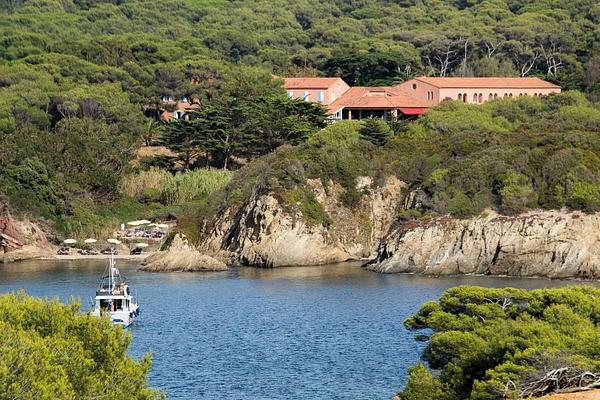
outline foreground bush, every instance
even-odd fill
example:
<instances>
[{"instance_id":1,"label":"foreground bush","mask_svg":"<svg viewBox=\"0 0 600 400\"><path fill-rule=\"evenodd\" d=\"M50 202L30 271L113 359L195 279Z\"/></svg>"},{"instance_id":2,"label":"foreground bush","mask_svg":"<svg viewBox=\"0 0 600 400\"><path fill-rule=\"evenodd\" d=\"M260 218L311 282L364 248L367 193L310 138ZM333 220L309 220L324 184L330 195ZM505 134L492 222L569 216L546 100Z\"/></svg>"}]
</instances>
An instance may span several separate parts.
<instances>
[{"instance_id":1,"label":"foreground bush","mask_svg":"<svg viewBox=\"0 0 600 400\"><path fill-rule=\"evenodd\" d=\"M463 286L447 290L437 302L428 302L414 315L404 323L410 330L425 329L432 332L422 358L438 373L432 374L422 364L412 368L406 387L399 395L402 400L514 399L537 397L559 391L575 391L593 387L600 379L600 289L582 286L528 291L519 289L497 289Z\"/></svg>"},{"instance_id":2,"label":"foreground bush","mask_svg":"<svg viewBox=\"0 0 600 400\"><path fill-rule=\"evenodd\" d=\"M81 314L77 303L64 305L55 300L49 301L32 297L20 293L0 296L0 399L42 400L47 399L162 399L164 395L150 389L147 384L147 376L151 365L150 354L138 362L126 354L131 338L121 327L114 326L108 319L100 319Z\"/></svg>"}]
</instances>

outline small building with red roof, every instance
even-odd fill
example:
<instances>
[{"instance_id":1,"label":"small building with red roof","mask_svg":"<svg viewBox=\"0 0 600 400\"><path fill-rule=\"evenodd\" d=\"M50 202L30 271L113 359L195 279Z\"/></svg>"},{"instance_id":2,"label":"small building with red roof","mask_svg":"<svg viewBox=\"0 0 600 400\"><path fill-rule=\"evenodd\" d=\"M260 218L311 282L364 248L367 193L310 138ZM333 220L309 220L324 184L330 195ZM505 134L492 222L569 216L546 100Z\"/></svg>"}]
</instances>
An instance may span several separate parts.
<instances>
[{"instance_id":1,"label":"small building with red roof","mask_svg":"<svg viewBox=\"0 0 600 400\"><path fill-rule=\"evenodd\" d=\"M347 91L338 99L328 106L328 111L332 118L338 120L345 120L371 118L382 118L388 120L395 120L403 116L417 116L426 112L431 106L430 102L419 100L406 93L401 90L389 87L352 87Z\"/></svg>"},{"instance_id":2,"label":"small building with red roof","mask_svg":"<svg viewBox=\"0 0 600 400\"><path fill-rule=\"evenodd\" d=\"M295 99L300 99L311 102L320 103L325 105L329 105L344 94L350 87L345 81L338 77L296 77L292 78L283 78L285 88L289 97Z\"/></svg>"}]
</instances>

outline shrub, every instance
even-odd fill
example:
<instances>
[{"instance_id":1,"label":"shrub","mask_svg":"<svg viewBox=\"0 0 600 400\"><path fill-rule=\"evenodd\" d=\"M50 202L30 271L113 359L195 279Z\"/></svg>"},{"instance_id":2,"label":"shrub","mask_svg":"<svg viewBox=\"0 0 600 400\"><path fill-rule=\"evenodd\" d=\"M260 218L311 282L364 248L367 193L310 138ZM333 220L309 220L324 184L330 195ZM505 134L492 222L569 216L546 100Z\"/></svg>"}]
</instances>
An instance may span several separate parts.
<instances>
[{"instance_id":1,"label":"shrub","mask_svg":"<svg viewBox=\"0 0 600 400\"><path fill-rule=\"evenodd\" d=\"M303 218L309 225L318 225L329 226L331 223L331 219L326 211L316 198L313 191L309 188L298 188L285 193L284 202L293 207L298 207L302 213Z\"/></svg>"},{"instance_id":2,"label":"shrub","mask_svg":"<svg viewBox=\"0 0 600 400\"><path fill-rule=\"evenodd\" d=\"M80 398L106 398L106 388L110 386L110 398L115 399L132 399L147 400L164 398L164 394L151 390L147 383L147 376L151 365L150 354L136 361L126 353L132 336L118 326L114 326L108 317L96 318L79 312L79 303L64 305L55 300L42 300L19 293L0 296L0 389L1 397L43 400ZM115 377L126 377L126 379L115 379Z\"/></svg>"},{"instance_id":3,"label":"shrub","mask_svg":"<svg viewBox=\"0 0 600 400\"><path fill-rule=\"evenodd\" d=\"M225 186L229 181L231 176L231 172L222 170L211 170L201 169L184 172L179 172L174 175L166 171L154 168L147 171L142 171L135 174L128 175L123 181L121 185L121 190L123 194L144 202L160 201L166 205L179 204L205 196Z\"/></svg>"},{"instance_id":4,"label":"shrub","mask_svg":"<svg viewBox=\"0 0 600 400\"><path fill-rule=\"evenodd\" d=\"M161 190L161 201L165 204L179 204L208 195L217 190L225 186L231 178L231 172L224 170L212 170L200 169L189 171L183 173L179 172L167 180Z\"/></svg>"}]
</instances>

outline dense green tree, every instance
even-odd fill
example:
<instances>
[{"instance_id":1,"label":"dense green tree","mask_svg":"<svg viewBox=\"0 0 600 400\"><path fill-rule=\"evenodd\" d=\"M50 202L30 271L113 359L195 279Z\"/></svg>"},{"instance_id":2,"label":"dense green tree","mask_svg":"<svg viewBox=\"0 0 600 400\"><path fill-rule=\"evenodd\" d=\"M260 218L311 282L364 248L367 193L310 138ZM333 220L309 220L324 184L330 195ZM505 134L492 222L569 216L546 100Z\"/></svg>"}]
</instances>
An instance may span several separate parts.
<instances>
[{"instance_id":1,"label":"dense green tree","mask_svg":"<svg viewBox=\"0 0 600 400\"><path fill-rule=\"evenodd\" d=\"M432 333L423 356L432 368L439 370L434 379L421 365L413 368L408 382L400 397L409 399L417 393L437 390L445 398L470 399L522 398L537 397L557 391L584 387L590 379L595 380L600 372L596 343L600 330L597 324L599 289L591 287L578 286L556 289L542 289L530 291L509 288L497 289L463 286L446 290L438 302L425 303L418 312L406 320L405 325L410 329L430 329ZM553 371L560 371L562 375L556 380Z\"/></svg>"},{"instance_id":2,"label":"dense green tree","mask_svg":"<svg viewBox=\"0 0 600 400\"><path fill-rule=\"evenodd\" d=\"M132 337L120 327L114 326L108 318L99 319L80 313L78 303L64 305L55 300L42 300L20 293L0 295L0 399L18 398L30 400L88 398L132 399L161 399L164 395L150 389L146 381L151 363L150 354L137 361L126 354Z\"/></svg>"},{"instance_id":3,"label":"dense green tree","mask_svg":"<svg viewBox=\"0 0 600 400\"><path fill-rule=\"evenodd\" d=\"M374 118L370 118L365 121L363 126L359 131L361 138L381 146L385 144L392 134L392 130L388 124L383 120Z\"/></svg>"}]
</instances>

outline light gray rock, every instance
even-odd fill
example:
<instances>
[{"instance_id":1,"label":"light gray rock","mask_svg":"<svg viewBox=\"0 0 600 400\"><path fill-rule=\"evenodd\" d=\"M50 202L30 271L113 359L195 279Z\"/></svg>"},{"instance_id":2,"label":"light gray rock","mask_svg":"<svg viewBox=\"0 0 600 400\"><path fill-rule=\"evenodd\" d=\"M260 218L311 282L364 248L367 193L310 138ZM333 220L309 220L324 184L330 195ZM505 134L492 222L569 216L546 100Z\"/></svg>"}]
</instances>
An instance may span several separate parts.
<instances>
[{"instance_id":1,"label":"light gray rock","mask_svg":"<svg viewBox=\"0 0 600 400\"><path fill-rule=\"evenodd\" d=\"M245 205L236 210L226 209L210 223L211 228L206 236L199 242L199 249L220 259L224 259L234 264L270 267L297 265L314 265L361 259L371 256L377 247L379 240L388 230L396 214L396 208L403 198L405 184L392 176L383 185L374 188L371 179L363 176L357 180L357 188L364 193L360 203L356 210L351 210L341 204L339 199L343 189L337 184L329 181L326 191L320 179L308 180L307 184L313 191L317 200L329 215L332 223L328 226L307 223L298 207L283 206L273 193L259 195L254 193Z\"/></svg>"},{"instance_id":2,"label":"light gray rock","mask_svg":"<svg viewBox=\"0 0 600 400\"><path fill-rule=\"evenodd\" d=\"M188 243L183 235L179 234L174 238L172 243L168 250L156 252L147 257L144 261L141 270L153 272L182 272L205 271L223 271L228 269L226 264L200 252Z\"/></svg>"},{"instance_id":3,"label":"light gray rock","mask_svg":"<svg viewBox=\"0 0 600 400\"><path fill-rule=\"evenodd\" d=\"M479 217L463 220L446 217L438 218L426 223L411 221L400 225L391 231L380 244L376 259L366 267L371 270L385 273L402 272L412 272L433 275L462 274L483 274L517 276L537 276L553 278L600 278L600 214L586 214L579 212L555 211L534 211L511 217L499 215L490 211Z\"/></svg>"}]
</instances>

